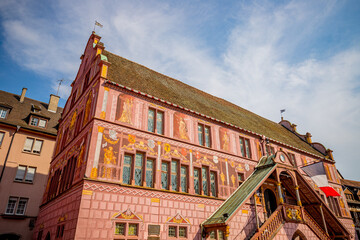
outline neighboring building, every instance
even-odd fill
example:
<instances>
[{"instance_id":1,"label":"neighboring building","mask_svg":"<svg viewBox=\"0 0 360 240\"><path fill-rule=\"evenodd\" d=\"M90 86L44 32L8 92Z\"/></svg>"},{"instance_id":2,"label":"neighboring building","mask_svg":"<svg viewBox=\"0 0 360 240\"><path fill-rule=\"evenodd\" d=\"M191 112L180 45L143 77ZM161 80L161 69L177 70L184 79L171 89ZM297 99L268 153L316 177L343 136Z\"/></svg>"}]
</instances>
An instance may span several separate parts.
<instances>
[{"instance_id":1,"label":"neighboring building","mask_svg":"<svg viewBox=\"0 0 360 240\"><path fill-rule=\"evenodd\" d=\"M58 121L61 116L62 108L56 107L60 98L51 94L49 104L30 99L25 97L26 89L25 87L22 92L21 96L3 91L0 91L0 199L0 239L31 239L42 198L46 183L50 163L53 153L57 132Z\"/></svg>"},{"instance_id":2,"label":"neighboring building","mask_svg":"<svg viewBox=\"0 0 360 240\"><path fill-rule=\"evenodd\" d=\"M275 123L237 106L104 50L99 36L93 33L90 37L85 49L77 76L72 85L72 92L65 106L59 129L54 157L50 167L49 178L35 229L34 239L200 239L204 237L211 239L268 239L275 235L276 239L350 239L354 234L354 229L331 152L319 143L311 143L311 134L302 135L296 132L295 125L285 121ZM319 161L323 162L330 185L339 193L340 197L326 197L299 167Z\"/></svg>"},{"instance_id":3,"label":"neighboring building","mask_svg":"<svg viewBox=\"0 0 360 240\"><path fill-rule=\"evenodd\" d=\"M356 239L360 239L360 182L358 181L349 180L345 179L341 179L341 183L345 194L347 203L355 226L356 234Z\"/></svg>"}]
</instances>

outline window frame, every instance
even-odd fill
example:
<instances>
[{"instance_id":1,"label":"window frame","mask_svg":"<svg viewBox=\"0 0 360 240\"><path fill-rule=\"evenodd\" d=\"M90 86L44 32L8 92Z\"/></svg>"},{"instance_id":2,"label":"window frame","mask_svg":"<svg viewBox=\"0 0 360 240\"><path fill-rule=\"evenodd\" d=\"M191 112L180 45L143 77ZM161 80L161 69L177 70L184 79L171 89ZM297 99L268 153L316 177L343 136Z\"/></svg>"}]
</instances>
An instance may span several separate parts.
<instances>
[{"instance_id":1,"label":"window frame","mask_svg":"<svg viewBox=\"0 0 360 240\"><path fill-rule=\"evenodd\" d=\"M239 136L239 143L242 157L248 158L250 159L252 158L251 145L250 138L242 137L244 136ZM246 142L248 143L248 149L247 151Z\"/></svg>"},{"instance_id":2,"label":"window frame","mask_svg":"<svg viewBox=\"0 0 360 240\"><path fill-rule=\"evenodd\" d=\"M26 153L37 154L35 155L40 155L43 148L44 142L44 140L36 138L30 137L26 137L22 152ZM31 147L30 151L26 150L25 149L25 145L28 139L32 139L33 141L31 145ZM40 142L42 142L40 148L39 152L34 152L34 148L35 144L37 141Z\"/></svg>"},{"instance_id":3,"label":"window frame","mask_svg":"<svg viewBox=\"0 0 360 240\"><path fill-rule=\"evenodd\" d=\"M155 187L156 179L156 174L155 176L156 170L155 168L156 164L156 160L153 158L149 157L148 158L146 152L136 151L135 153L131 153L125 152L122 159L121 164L121 183L123 184L135 186L140 187L154 188ZM124 180L124 175L125 159L127 155L131 158L130 163L130 167L129 165L130 170L129 183L125 183ZM148 169L147 168L147 161L151 161L153 162L152 175L152 187L148 187L147 184L146 174ZM136 169L140 169L141 171L141 180L140 184L136 184L135 174ZM135 166L136 162L136 156L141 154L142 158L142 162L141 166Z\"/></svg>"},{"instance_id":4,"label":"window frame","mask_svg":"<svg viewBox=\"0 0 360 240\"><path fill-rule=\"evenodd\" d=\"M1 147L5 137L5 132L1 131L0 132L0 149Z\"/></svg>"},{"instance_id":5,"label":"window frame","mask_svg":"<svg viewBox=\"0 0 360 240\"><path fill-rule=\"evenodd\" d=\"M35 176L36 174L36 170L37 168L35 167L23 165L18 165L17 171L14 179L14 182L25 183L34 183ZM17 176L18 170L19 172L19 167L25 167L24 176L23 174L22 179L18 179L16 178ZM31 181L26 180L30 167L32 169L34 169L34 173Z\"/></svg>"},{"instance_id":6,"label":"window frame","mask_svg":"<svg viewBox=\"0 0 360 240\"><path fill-rule=\"evenodd\" d=\"M34 127L38 127L44 129L47 127L48 123L48 119L42 118L38 116L31 115L29 121L29 125ZM40 121L45 121L45 125L44 127L40 126L39 127ZM37 119L37 120L36 124L32 124L33 119Z\"/></svg>"},{"instance_id":7,"label":"window frame","mask_svg":"<svg viewBox=\"0 0 360 240\"><path fill-rule=\"evenodd\" d=\"M8 115L10 111L10 109L2 106L0 106L0 119L7 119ZM4 115L4 116L1 115L5 114Z\"/></svg>"},{"instance_id":8,"label":"window frame","mask_svg":"<svg viewBox=\"0 0 360 240\"><path fill-rule=\"evenodd\" d=\"M140 228L139 230L140 225L139 222L129 221L115 221L114 226L114 230L113 232L115 239L128 240L133 239L133 240L137 239L136 240L140 239ZM123 224L124 226L124 235L116 234L116 228L117 224ZM134 235L130 235L129 233L130 225L136 225L136 234Z\"/></svg>"},{"instance_id":9,"label":"window frame","mask_svg":"<svg viewBox=\"0 0 360 240\"><path fill-rule=\"evenodd\" d=\"M160 110L156 108L149 107L148 109L147 118L147 131L150 132L155 133L161 135L165 135L165 112ZM149 130L149 115L150 111L154 111L154 119L153 117L152 123L154 128L153 130ZM158 118L157 120L158 113L162 113L162 120L161 127L162 131L163 132L159 133L158 128Z\"/></svg>"},{"instance_id":10,"label":"window frame","mask_svg":"<svg viewBox=\"0 0 360 240\"><path fill-rule=\"evenodd\" d=\"M213 147L212 146L212 141L211 136L212 138L211 130L211 126L202 123L198 123L197 131L198 135L198 141L199 145L209 148ZM207 129L209 130L208 139L208 145L206 142L207 138L206 137L205 130ZM203 130L202 131L202 134L200 138L200 134L199 129ZM201 138L201 142L200 140Z\"/></svg>"},{"instance_id":11,"label":"window frame","mask_svg":"<svg viewBox=\"0 0 360 240\"><path fill-rule=\"evenodd\" d=\"M189 227L188 225L172 224L168 224L167 229L167 233L166 235L168 239L187 239L188 237L189 231ZM175 236L170 236L170 228L175 228ZM185 228L185 236L180 236L180 228Z\"/></svg>"},{"instance_id":12,"label":"window frame","mask_svg":"<svg viewBox=\"0 0 360 240\"><path fill-rule=\"evenodd\" d=\"M237 172L237 178L238 186L240 186L245 180L245 173L241 172ZM239 179L239 177L240 175L242 180Z\"/></svg>"},{"instance_id":13,"label":"window frame","mask_svg":"<svg viewBox=\"0 0 360 240\"><path fill-rule=\"evenodd\" d=\"M24 216L27 208L29 198L19 197L9 196L8 201L6 205L5 211L4 213L5 215L9 215ZM24 200L25 202L24 209L23 207L22 213L18 213L20 201L21 201ZM9 206L9 204L10 200L15 200L14 206L13 207L12 212L8 212Z\"/></svg>"},{"instance_id":14,"label":"window frame","mask_svg":"<svg viewBox=\"0 0 360 240\"><path fill-rule=\"evenodd\" d=\"M161 177L160 181L161 189L164 190L170 190L171 182L171 161L162 160L161 163L161 174L160 178ZM163 180L162 182L163 176L162 178L164 172L163 169L163 164L166 164L167 166L166 175L167 173L167 185L165 189L163 186Z\"/></svg>"}]
</instances>

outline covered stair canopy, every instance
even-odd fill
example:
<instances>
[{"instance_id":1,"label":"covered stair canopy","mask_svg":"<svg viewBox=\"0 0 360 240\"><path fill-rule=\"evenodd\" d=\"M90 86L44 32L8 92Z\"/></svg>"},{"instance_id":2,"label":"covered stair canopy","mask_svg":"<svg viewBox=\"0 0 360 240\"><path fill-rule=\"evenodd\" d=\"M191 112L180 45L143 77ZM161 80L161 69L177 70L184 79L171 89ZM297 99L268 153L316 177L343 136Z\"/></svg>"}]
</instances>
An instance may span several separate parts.
<instances>
[{"instance_id":1,"label":"covered stair canopy","mask_svg":"<svg viewBox=\"0 0 360 240\"><path fill-rule=\"evenodd\" d=\"M296 168L278 160L278 152L274 155L262 157L259 162L254 171L236 190L214 213L201 224L203 237L208 236L211 231L218 230L223 231L227 238L232 230L230 228L230 222L236 214L244 205L268 179L272 181L275 174L278 182L278 192L277 197L280 204L272 215L266 219L262 226L258 226L254 231L254 236L247 236L247 239L271 239L276 235L276 233L283 224L289 221L306 224L320 239L350 239L350 234L348 231L308 182ZM290 203L284 203L282 192L280 185L285 189L290 199L296 199L298 200ZM296 219L289 216L289 209L297 213ZM277 225L276 229L270 229L269 226ZM276 221L276 224L269 222ZM265 238L263 232L267 234Z\"/></svg>"}]
</instances>

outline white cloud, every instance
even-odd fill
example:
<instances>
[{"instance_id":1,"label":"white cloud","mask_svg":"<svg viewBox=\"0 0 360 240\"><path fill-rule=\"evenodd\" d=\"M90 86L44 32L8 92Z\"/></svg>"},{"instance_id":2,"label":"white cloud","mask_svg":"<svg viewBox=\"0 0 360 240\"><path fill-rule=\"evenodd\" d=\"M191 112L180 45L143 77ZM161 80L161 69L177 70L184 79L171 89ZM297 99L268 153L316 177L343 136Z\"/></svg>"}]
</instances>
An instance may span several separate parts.
<instances>
[{"instance_id":1,"label":"white cloud","mask_svg":"<svg viewBox=\"0 0 360 240\"><path fill-rule=\"evenodd\" d=\"M360 165L354 162L356 158L356 133L360 132L358 120L360 116L359 82L360 50L351 46L333 54L328 58L320 58L318 53L311 49L304 53L304 45L311 45L311 41L319 35L319 30L334 13L338 9L335 1L320 2L292 1L282 5L275 5L271 2L261 1L240 4L226 16L232 27L224 38L228 42L216 43L224 46L222 56L216 57L212 46L198 33L216 13L216 7L202 3L203 11L193 9L192 3L178 4L176 8L169 3L150 1L119 2L115 1L102 2L96 1L79 2L67 1L51 2L47 15L35 14L37 7L26 1L18 3L6 0L0 7L4 19L2 23L5 38L4 47L17 63L53 80L53 89L58 90L56 80L63 78L67 79L68 84L61 87L59 94L63 97L70 93L69 85L75 76L79 65L79 60L96 18L105 27L97 30L103 38L106 48L117 54L171 76L210 93L228 100L275 121L279 119L279 110L286 107L285 117L297 124L300 132L311 131L314 140L320 142L333 149L339 167L346 176L357 177L356 168L348 168L342 163Z\"/></svg>"}]
</instances>

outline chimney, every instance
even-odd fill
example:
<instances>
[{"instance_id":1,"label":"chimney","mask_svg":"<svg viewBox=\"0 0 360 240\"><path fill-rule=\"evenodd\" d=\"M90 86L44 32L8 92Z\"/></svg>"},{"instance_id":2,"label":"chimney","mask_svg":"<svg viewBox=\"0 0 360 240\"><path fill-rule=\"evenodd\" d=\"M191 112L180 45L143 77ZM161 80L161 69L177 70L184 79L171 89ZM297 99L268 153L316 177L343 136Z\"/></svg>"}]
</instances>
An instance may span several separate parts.
<instances>
[{"instance_id":1,"label":"chimney","mask_svg":"<svg viewBox=\"0 0 360 240\"><path fill-rule=\"evenodd\" d=\"M20 103L22 103L24 101L26 92L27 90L27 88L23 88L22 91L20 98Z\"/></svg>"},{"instance_id":2,"label":"chimney","mask_svg":"<svg viewBox=\"0 0 360 240\"><path fill-rule=\"evenodd\" d=\"M308 131L305 136L307 142L310 144L312 143L312 139L311 138L312 136Z\"/></svg>"},{"instance_id":3,"label":"chimney","mask_svg":"<svg viewBox=\"0 0 360 240\"><path fill-rule=\"evenodd\" d=\"M58 105L58 104L60 97L52 94L51 93L48 107L48 111L53 112L55 112L56 113Z\"/></svg>"}]
</instances>

